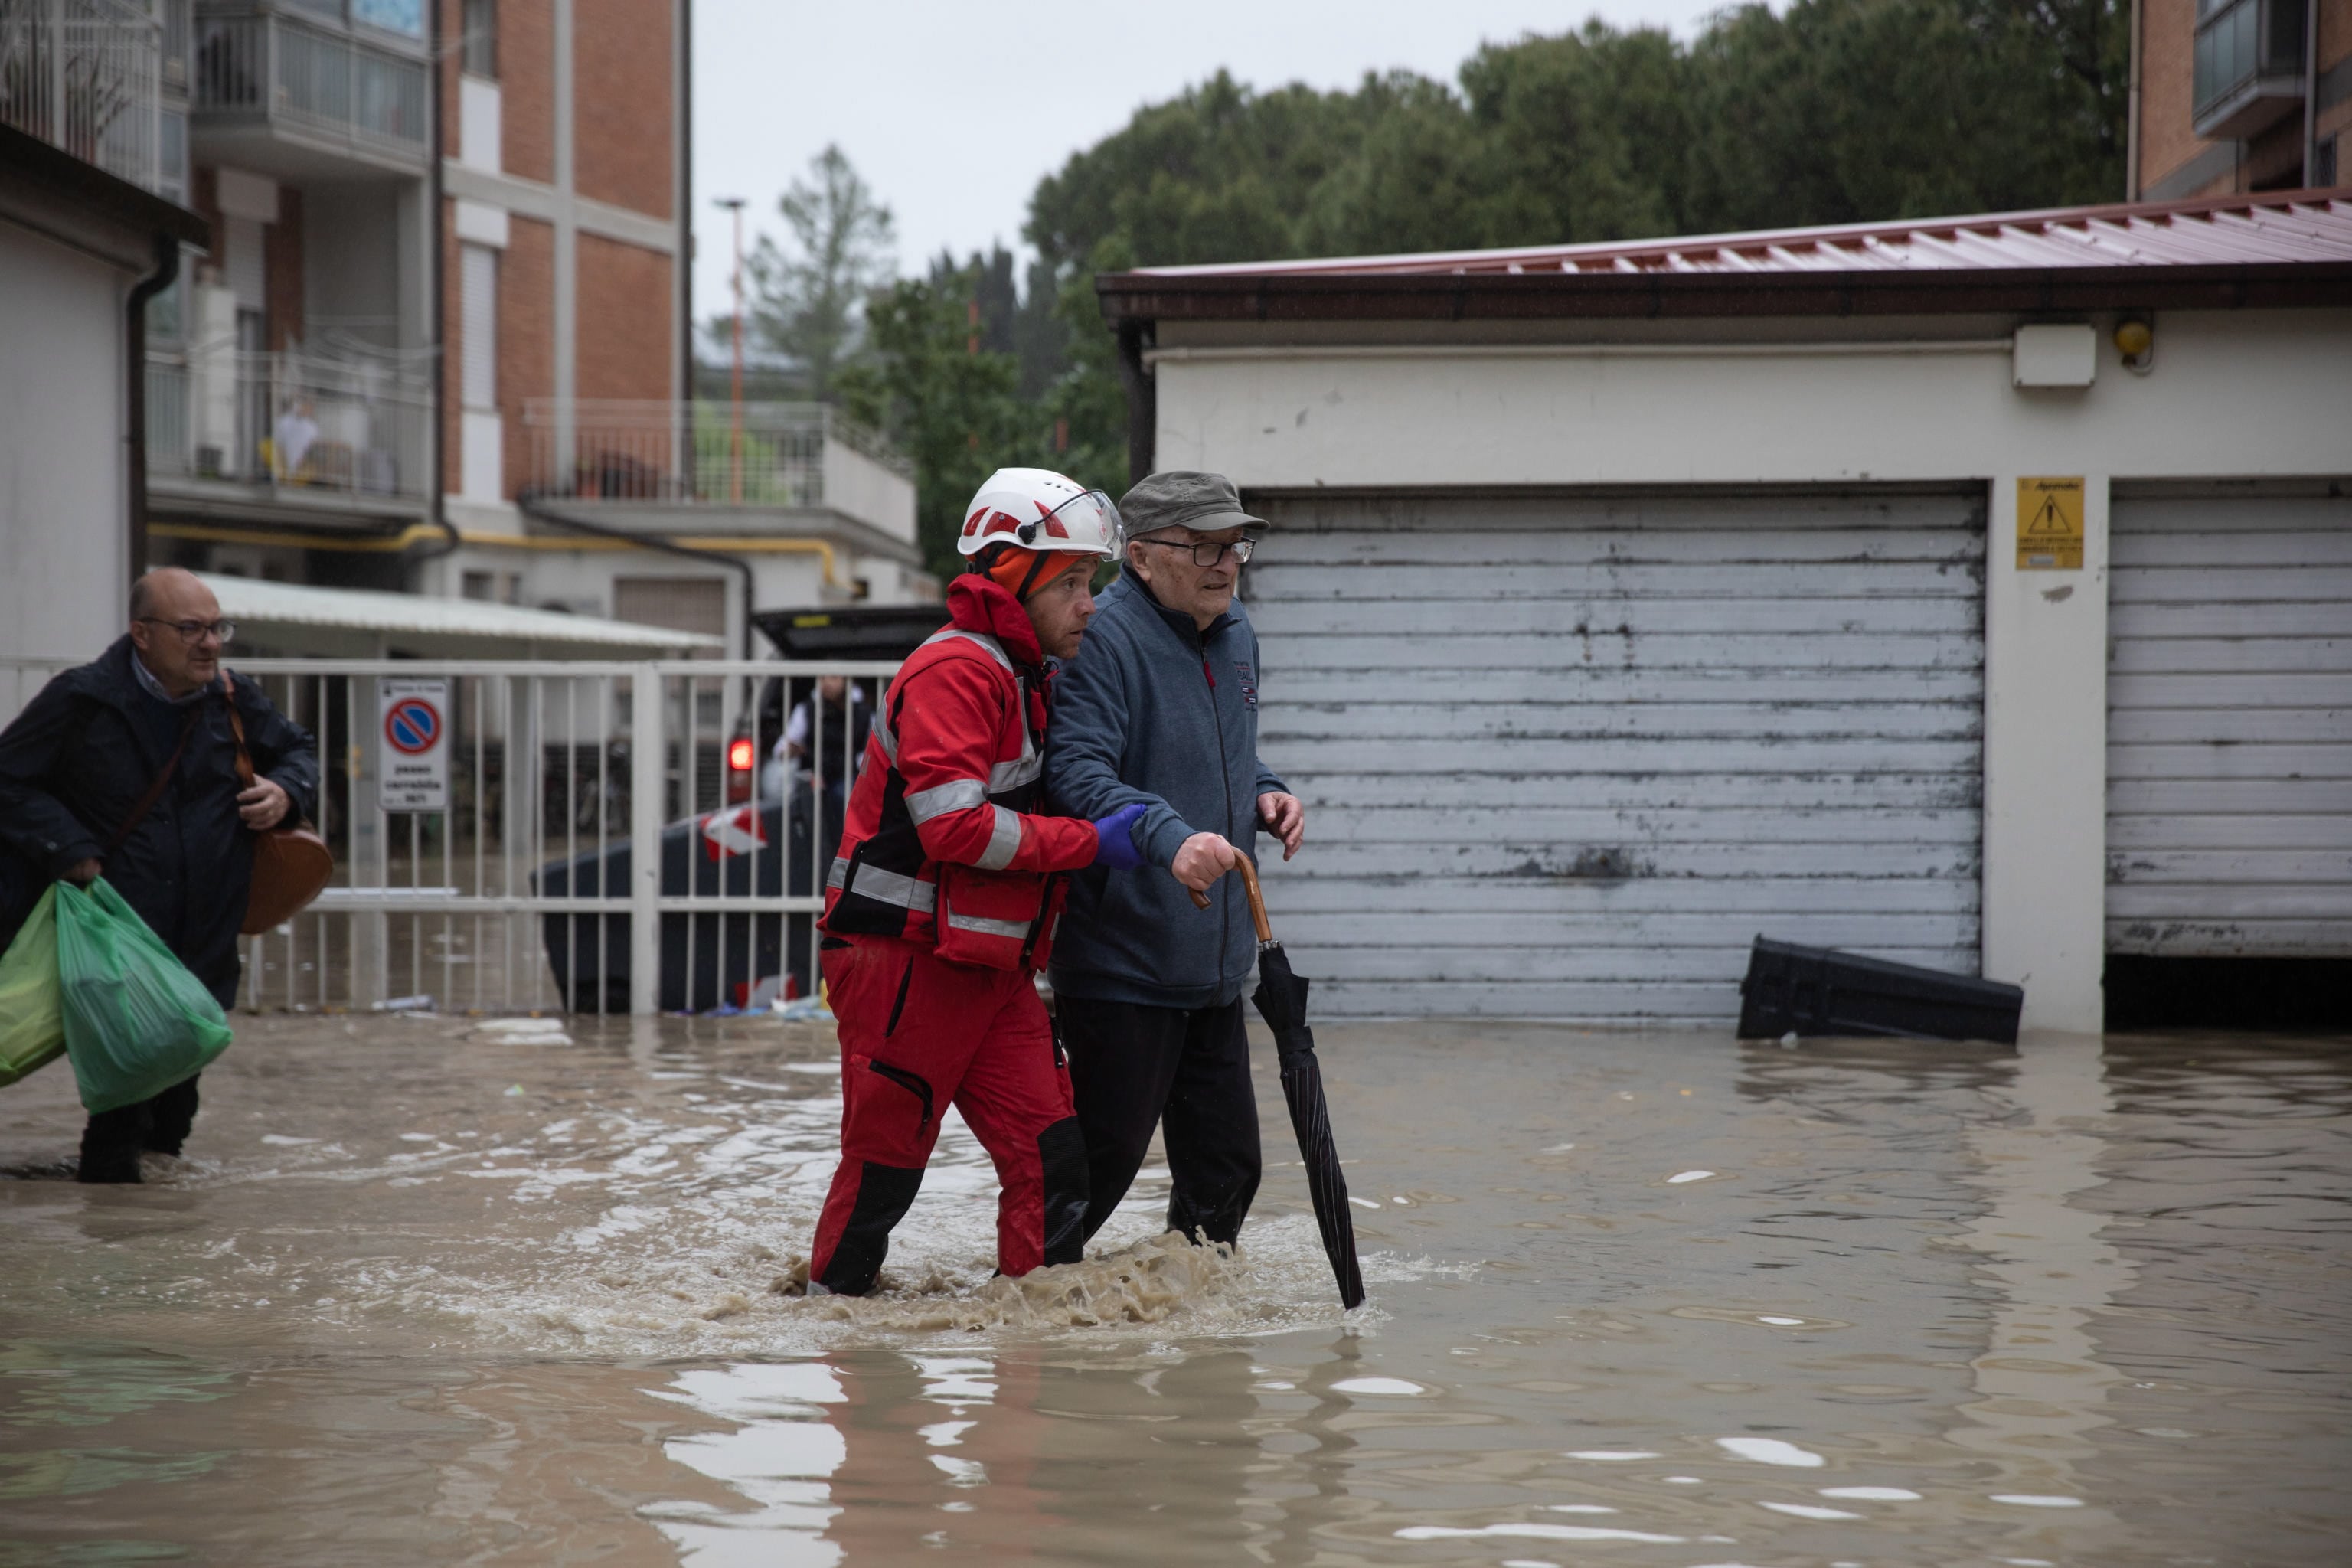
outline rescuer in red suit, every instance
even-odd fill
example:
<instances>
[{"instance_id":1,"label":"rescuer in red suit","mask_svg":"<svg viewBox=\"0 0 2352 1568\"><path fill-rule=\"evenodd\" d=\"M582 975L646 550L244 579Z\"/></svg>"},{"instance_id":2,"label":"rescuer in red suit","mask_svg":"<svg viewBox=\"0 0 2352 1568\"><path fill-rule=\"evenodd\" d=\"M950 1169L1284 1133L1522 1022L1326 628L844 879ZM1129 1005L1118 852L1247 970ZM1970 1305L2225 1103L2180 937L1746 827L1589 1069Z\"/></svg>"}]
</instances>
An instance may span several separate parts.
<instances>
[{"instance_id":1,"label":"rescuer in red suit","mask_svg":"<svg viewBox=\"0 0 2352 1568\"><path fill-rule=\"evenodd\" d=\"M981 486L958 541L968 567L948 591L950 623L906 661L877 713L828 882L820 957L843 1051L843 1146L810 1256L809 1294L864 1295L874 1288L894 1227L916 1195L946 1107L954 1104L992 1157L999 1176L998 1267L1008 1277L1081 1258L1087 1195L1087 1164L1065 1060L1032 978L1045 964L1061 907L1063 872L1094 865L1131 869L1141 862L1131 834L1145 807L1131 805L1097 822L1037 815L1050 658L1075 654L1093 609L1091 574L1121 548L1118 512L1108 497L1044 469L1006 468Z\"/></svg>"}]
</instances>

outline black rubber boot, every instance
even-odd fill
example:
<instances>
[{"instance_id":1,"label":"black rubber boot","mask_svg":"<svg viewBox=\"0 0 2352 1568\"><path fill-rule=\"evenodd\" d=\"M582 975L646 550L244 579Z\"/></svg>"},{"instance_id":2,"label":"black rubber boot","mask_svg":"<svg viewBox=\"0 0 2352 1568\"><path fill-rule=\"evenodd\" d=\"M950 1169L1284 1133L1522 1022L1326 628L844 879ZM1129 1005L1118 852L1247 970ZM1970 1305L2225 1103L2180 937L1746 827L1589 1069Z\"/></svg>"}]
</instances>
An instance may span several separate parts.
<instances>
[{"instance_id":1,"label":"black rubber boot","mask_svg":"<svg viewBox=\"0 0 2352 1568\"><path fill-rule=\"evenodd\" d=\"M150 1102L144 1101L89 1116L82 1137L77 1181L87 1184L136 1184L141 1182L140 1157L151 1126Z\"/></svg>"},{"instance_id":2,"label":"black rubber boot","mask_svg":"<svg viewBox=\"0 0 2352 1568\"><path fill-rule=\"evenodd\" d=\"M146 1151L179 1157L198 1110L197 1077L167 1089L146 1102L150 1113L142 1142Z\"/></svg>"}]
</instances>

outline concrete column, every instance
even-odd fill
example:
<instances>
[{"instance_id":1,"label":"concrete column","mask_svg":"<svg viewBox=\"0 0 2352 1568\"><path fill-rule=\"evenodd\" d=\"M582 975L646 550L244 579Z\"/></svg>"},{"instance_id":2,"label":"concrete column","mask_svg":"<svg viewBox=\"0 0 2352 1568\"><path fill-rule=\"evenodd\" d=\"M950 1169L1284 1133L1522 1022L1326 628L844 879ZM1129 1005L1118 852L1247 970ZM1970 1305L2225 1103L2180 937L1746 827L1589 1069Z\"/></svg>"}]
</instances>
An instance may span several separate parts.
<instances>
[{"instance_id":1,"label":"concrete column","mask_svg":"<svg viewBox=\"0 0 2352 1568\"><path fill-rule=\"evenodd\" d=\"M2085 474L2084 563L2081 570L2019 570L2017 475L2005 473L1991 479L1986 607L1985 777L1982 960L1984 975L2024 986L2024 1027L2096 1033L2103 1018L2108 480L2105 474Z\"/></svg>"}]
</instances>

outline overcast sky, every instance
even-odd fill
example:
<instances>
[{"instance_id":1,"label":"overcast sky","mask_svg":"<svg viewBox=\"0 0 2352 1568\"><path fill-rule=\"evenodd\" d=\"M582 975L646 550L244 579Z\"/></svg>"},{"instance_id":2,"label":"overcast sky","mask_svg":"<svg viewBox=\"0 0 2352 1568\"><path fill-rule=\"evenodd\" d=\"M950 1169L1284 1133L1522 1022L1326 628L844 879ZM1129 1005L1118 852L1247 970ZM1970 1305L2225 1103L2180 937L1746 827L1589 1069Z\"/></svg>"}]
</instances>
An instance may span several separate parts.
<instances>
[{"instance_id":1,"label":"overcast sky","mask_svg":"<svg viewBox=\"0 0 2352 1568\"><path fill-rule=\"evenodd\" d=\"M1126 121L1138 106L1165 100L1222 68L1261 89L1299 79L1320 88L1351 87L1366 70L1404 68L1446 81L1480 42L1563 31L1596 14L1616 26L1661 25L1685 37L1724 0L1590 0L1570 5L1531 0L1187 0L1147 5L1102 0L866 0L854 5L783 5L775 0L694 0L693 150L698 254L694 309L700 319L728 307L732 239L728 215L710 205L716 195L746 197L746 242L761 228L782 235L775 199L828 142L837 142L896 216L901 270L918 271L944 247L961 257L1000 239L1017 250L1028 198L1039 178Z\"/></svg>"}]
</instances>

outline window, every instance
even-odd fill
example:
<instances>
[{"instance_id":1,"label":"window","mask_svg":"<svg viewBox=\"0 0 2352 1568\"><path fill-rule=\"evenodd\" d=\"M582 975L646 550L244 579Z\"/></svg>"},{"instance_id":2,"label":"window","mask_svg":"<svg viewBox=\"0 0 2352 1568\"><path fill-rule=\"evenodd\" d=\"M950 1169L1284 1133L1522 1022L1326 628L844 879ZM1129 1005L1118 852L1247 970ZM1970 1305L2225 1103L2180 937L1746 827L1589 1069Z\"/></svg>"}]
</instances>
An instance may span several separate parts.
<instances>
[{"instance_id":1,"label":"window","mask_svg":"<svg viewBox=\"0 0 2352 1568\"><path fill-rule=\"evenodd\" d=\"M462 575L462 597L473 601L491 601L494 595L495 574L489 572L467 570Z\"/></svg>"},{"instance_id":2,"label":"window","mask_svg":"<svg viewBox=\"0 0 2352 1568\"><path fill-rule=\"evenodd\" d=\"M461 396L465 407L488 410L497 407L497 310L498 252L489 247L469 244L461 245Z\"/></svg>"},{"instance_id":3,"label":"window","mask_svg":"<svg viewBox=\"0 0 2352 1568\"><path fill-rule=\"evenodd\" d=\"M420 40L425 36L424 0L350 0L351 21Z\"/></svg>"},{"instance_id":4,"label":"window","mask_svg":"<svg viewBox=\"0 0 2352 1568\"><path fill-rule=\"evenodd\" d=\"M462 69L467 74L488 79L497 79L497 0L464 0L462 17Z\"/></svg>"}]
</instances>

